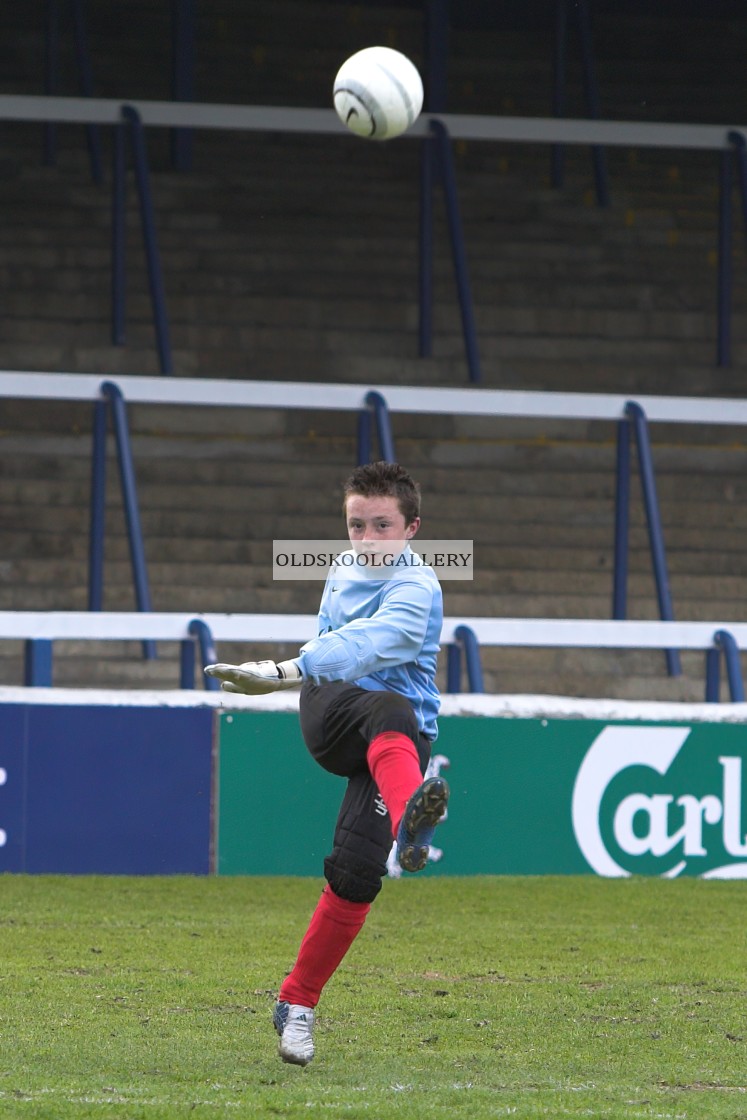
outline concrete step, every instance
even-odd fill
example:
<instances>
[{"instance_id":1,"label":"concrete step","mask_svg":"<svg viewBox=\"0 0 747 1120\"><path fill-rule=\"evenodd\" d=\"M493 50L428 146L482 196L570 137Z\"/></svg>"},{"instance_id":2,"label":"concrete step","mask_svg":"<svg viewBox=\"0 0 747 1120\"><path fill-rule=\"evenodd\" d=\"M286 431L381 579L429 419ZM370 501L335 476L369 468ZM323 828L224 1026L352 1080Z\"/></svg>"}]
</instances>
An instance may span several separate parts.
<instances>
[{"instance_id":1,"label":"concrete step","mask_svg":"<svg viewBox=\"0 0 747 1120\"><path fill-rule=\"evenodd\" d=\"M705 700L705 654L682 653L683 674L674 678L667 675L663 652L657 651L593 651L593 656L578 650L487 650L483 652L483 669L486 691L501 694L530 694L544 691L554 695L568 696L699 703ZM722 700L729 698L725 687L722 691Z\"/></svg>"},{"instance_id":2,"label":"concrete step","mask_svg":"<svg viewBox=\"0 0 747 1120\"><path fill-rule=\"evenodd\" d=\"M274 463L275 476L270 476L269 461L259 464L238 452L230 462L187 459L136 460L139 504L142 510L200 508L286 513L302 508L310 525L315 515L327 515L339 492L348 465L335 467L317 481L291 460ZM565 521L574 507L577 517L586 520L588 511L598 509L603 516L613 508L615 497L614 465L606 455L597 474L564 465L560 455L538 456L530 474L520 458L506 456L504 466L486 466L474 486L469 469L439 472L425 467L431 498L424 507L429 517L444 521L463 513L465 500L478 518L501 513L522 511L519 520ZM740 477L723 469L708 474L694 469L669 469L660 463L656 483L663 519L671 524L704 524L705 508L717 503L725 525L742 526L746 485ZM84 507L90 498L90 464L82 458L69 475L0 472L0 506L38 503ZM108 500L112 505L120 503L114 462L109 473ZM637 493L633 493L634 509L639 506Z\"/></svg>"},{"instance_id":3,"label":"concrete step","mask_svg":"<svg viewBox=\"0 0 747 1120\"><path fill-rule=\"evenodd\" d=\"M704 370L716 355L715 325L711 338L687 339L566 337L482 333L478 346L486 386L568 391L568 380L551 376L556 361L579 372L572 385L576 391L644 392L679 389L682 383L675 370L698 363ZM329 329L284 332L278 328L238 327L220 329L221 349L196 349L183 341L172 350L177 375L239 377L286 380L326 380L377 385L372 371L383 369L389 381L393 370L407 370L410 384L433 384L432 368L422 370L416 356L416 329L375 333ZM87 331L59 322L45 330L29 320L8 321L9 346L3 368L55 369L92 373L157 375L159 370L153 329L145 323L127 328L134 345L116 349L105 344L106 328L92 320ZM439 383L465 386L470 383L462 332L447 333L436 326L433 342L433 361L443 372ZM740 370L747 362L747 334L744 342L733 340L733 395L744 395ZM659 372L653 380L637 373L638 359L647 366L659 366ZM30 349L23 341L34 329L37 340ZM527 381L519 374L519 369L531 370L534 376ZM699 381L687 383L687 391L698 391Z\"/></svg>"},{"instance_id":4,"label":"concrete step","mask_svg":"<svg viewBox=\"0 0 747 1120\"><path fill-rule=\"evenodd\" d=\"M140 513L146 540L153 534L162 536L168 532L201 536L266 538L272 534L279 539L306 537L338 539L343 529L341 518L329 512L334 498L321 502L311 521L303 494L279 493L268 488L265 492L255 489L250 503L239 498L233 507L229 501L219 506L211 500L205 508L194 507L185 491L176 507L170 503L146 505L141 494ZM525 496L472 499L468 516L456 520L459 510L464 508L464 497L442 497L427 522L442 537L447 528L455 539L470 539L476 535L476 524L491 521L497 528L485 531L486 539L500 538L500 527L509 522L522 526L536 524L546 527L557 524L572 526L580 533L592 526L606 526L610 536L615 514L611 504L573 498L566 500ZM723 509L708 502L689 503L683 499L674 509L662 508L662 522L667 535L678 526L704 533L712 532L715 544L723 528L744 534L747 529L747 513L744 506L736 505ZM47 531L69 531L74 524L80 532L86 531L88 516L87 496L65 502L65 494L59 491L60 504L50 508L44 520ZM24 501L16 504L0 504L0 518L5 526L18 530L34 529L38 516ZM113 527L119 514L110 508L109 520ZM227 517L231 525L223 525Z\"/></svg>"},{"instance_id":5,"label":"concrete step","mask_svg":"<svg viewBox=\"0 0 747 1120\"><path fill-rule=\"evenodd\" d=\"M476 562L497 571L519 567L536 570L589 571L604 570L611 573L613 565L613 540L609 525L585 528L581 534L575 526L539 523L534 524L510 523L498 527L490 534L481 529L476 545ZM670 573L698 574L705 569L714 576L723 575L742 576L745 543L744 532L724 530L708 539L696 528L685 530L673 527L666 532L667 565ZM267 562L267 544L262 540L220 538L205 534L186 538L152 535L145 542L146 557L149 561L248 565ZM88 530L76 532L63 524L58 531L3 528L4 560L17 562L29 558L66 560L72 565L88 565ZM129 561L129 544L122 519L113 518L107 529L105 548L106 563ZM651 573L652 569L646 530L634 525L631 530L628 563L631 572ZM469 539L470 523L465 521L443 525L432 524L429 518L425 526L459 530L460 536L453 532L454 539ZM426 540L424 527L420 537Z\"/></svg>"},{"instance_id":6,"label":"concrete step","mask_svg":"<svg viewBox=\"0 0 747 1120\"><path fill-rule=\"evenodd\" d=\"M513 268L504 258L470 260L470 272L476 309L483 315L490 311L545 315L550 307L556 317L563 308L581 312L612 312L619 316L642 315L640 329L663 329L670 320L676 328L680 317L712 315L715 275L711 265L702 270L702 281L672 286L668 276L658 276L647 283L632 275L628 281L607 264L568 270L563 287L549 271L517 262ZM220 314L220 300L226 301L228 320L246 300L247 312L258 313L269 303L273 317L281 313L274 305L279 298L289 298L289 313L301 303L305 279L303 261L297 258L295 268L284 260L265 266L257 262L260 254L246 254L250 261L230 272L203 271L199 280L169 277L168 304L173 322L187 318L190 307L204 314ZM50 293L45 312L50 318L74 313L106 297L105 318L109 313L108 297L101 293L109 284L109 269L79 271L68 266L55 279L47 280L47 266L17 268L9 263L0 267L0 285L13 288L14 314L25 316L42 280ZM388 260L369 257L370 275L384 314L405 316L408 327L418 307L416 271L412 265L402 269L394 289ZM327 313L328 301L338 300L346 316L354 315L363 297L349 288L354 267L338 265L314 276L314 296L309 295L307 315ZM437 315L456 315L454 280L447 264L435 276L433 308ZM139 271L128 285L128 312L138 320L151 312L146 277ZM734 316L734 324L741 329L744 312ZM739 284L736 289L739 307L744 297ZM319 253L309 254L308 271L312 271L312 260ZM16 254L27 259L28 254L20 247ZM676 264L680 269L685 263L680 256ZM291 313L284 322L293 323Z\"/></svg>"},{"instance_id":7,"label":"concrete step","mask_svg":"<svg viewBox=\"0 0 747 1120\"><path fill-rule=\"evenodd\" d=\"M134 458L138 469L157 479L182 478L185 462L200 470L201 481L234 481L245 464L314 462L317 477L333 487L341 484L340 473L351 465L350 452L354 446L356 411L292 408L292 400L287 409L150 405L129 405L127 411ZM616 465L616 420L596 421L438 413L393 413L392 426L398 449L411 465L428 469L428 479L436 486L492 492L497 483L490 471L500 472L500 486L522 486L521 473L548 469L580 475L600 474ZM93 409L89 403L67 407L66 402L8 400L3 402L5 429L0 432L1 472L6 477L47 477L63 468L71 478L88 477ZM653 457L659 475L690 475L738 481L746 445L739 425L650 423ZM114 462L114 439L109 436L108 461ZM320 401L326 388L316 386Z\"/></svg>"},{"instance_id":8,"label":"concrete step","mask_svg":"<svg viewBox=\"0 0 747 1120\"><path fill-rule=\"evenodd\" d=\"M230 339L267 338L269 331L290 330L308 341L310 329L317 334L319 346L351 348L350 332L377 332L403 347L416 333L419 313L414 289L409 299L384 299L373 303L356 294L344 300L330 294L328 299L305 297L299 292L280 301L270 296L247 295L233 302L220 295L170 297L170 327L177 346L203 346L212 334L216 346L230 345ZM637 339L664 340L671 349L686 354L693 342L711 344L715 334L715 312L703 309L653 310L562 306L553 310L536 305L511 305L500 298L489 300L477 289L473 310L481 349L491 354L494 336L541 337L554 346L559 340L593 338L595 350L603 336L612 345L621 340ZM59 333L58 320L106 320L108 306L80 293L74 296L50 295L45 302L44 321L54 321L54 332ZM36 294L17 290L6 298L6 313L14 319L8 335L27 332ZM438 336L454 335L463 350L461 312L451 303L434 303L433 314ZM145 296L131 301L132 323L147 323L151 304ZM747 334L747 315L733 319L733 330ZM220 323L220 327L205 327L204 323ZM37 319L37 328L41 333L45 326ZM143 337L143 327L137 327L137 336ZM263 324L252 331L251 322Z\"/></svg>"},{"instance_id":9,"label":"concrete step","mask_svg":"<svg viewBox=\"0 0 747 1120\"><path fill-rule=\"evenodd\" d=\"M498 231L489 236L484 224L464 244L474 303L546 307L547 291L564 306L583 306L686 309L714 303L716 287L716 234L710 228L697 236L665 231L635 237L627 230L583 246L569 234L549 229L545 240L517 239L515 227L510 241ZM296 243L304 236L294 262L287 260L293 248L282 236L265 246L252 242L208 250L170 251L166 236L158 235L167 306L177 321L190 311L189 297L207 318L220 313L220 299L228 301L227 314L243 300L258 300L248 310L262 310L262 297L307 296L312 307L316 299L339 299L343 304L372 297L383 305L418 302L417 245L408 242L418 225L417 214L390 246L377 239L377 249L319 231L295 234ZM4 251L0 280L13 291L12 313L23 316L35 286L42 282L50 293L50 304L36 310L47 318L102 308L104 318L109 307L110 265L107 247L108 231L102 231L100 245L84 253L61 246L35 248L18 235ZM455 301L456 289L446 234L435 237L434 297L447 305ZM130 262L127 275L128 314L137 319L151 310L148 276L139 257ZM735 259L734 309L743 316L745 304L745 272L740 258ZM360 253L366 254L367 268L361 272Z\"/></svg>"},{"instance_id":10,"label":"concrete step","mask_svg":"<svg viewBox=\"0 0 747 1120\"><path fill-rule=\"evenodd\" d=\"M583 571L583 584L587 594L601 597L612 593L611 571L592 557L590 563L574 565L575 552L565 553L549 548L543 562L526 563L526 554L515 549L514 560L497 549L485 549L477 543L474 581L456 583L444 578L444 593L450 596L472 596L477 603L484 594L515 595L525 599L546 594L561 598L577 591L579 574ZM249 562L233 562L225 558L201 561L186 554L183 558L166 560L149 548L148 576L154 596L159 596L162 590L200 588L217 581L226 592L265 588L274 589L279 597L295 591L294 580L273 580L271 542L263 542ZM86 566L67 557L3 559L0 565L0 587L23 588L23 593L33 595L36 588L75 586L88 575ZM747 574L726 565L722 558L715 571L692 571L678 565L670 569L672 594L676 602L683 604L701 600L737 601L747 595ZM630 570L628 584L630 600L641 601L653 593L653 576L650 567L643 564ZM105 575L107 584L125 588L132 582L130 559L106 560ZM320 568L309 572L309 578L303 582L320 594L326 571ZM500 556L497 562L491 562L491 552Z\"/></svg>"},{"instance_id":11,"label":"concrete step","mask_svg":"<svg viewBox=\"0 0 747 1120\"><path fill-rule=\"evenodd\" d=\"M135 468L141 504L146 507L168 505L176 508L194 502L232 507L266 501L268 492L287 488L294 493L284 495L282 502L302 500L310 514L327 512L352 465L346 440L338 463L327 466L308 456L316 471L312 479L292 457L262 456L255 447L249 455L238 440L225 457L211 458L207 447L201 457L191 455L151 458L135 453ZM615 470L612 447L588 456L585 463L570 450L533 448L534 455L509 447L499 448L504 454L485 455L484 465L458 462L462 447L457 440L432 447L436 464L455 459L454 466L419 464L407 454L403 442L403 458L427 485L425 507L430 517L450 510L438 495L448 493L456 500L499 497L572 498L613 504L615 497ZM724 455L699 451L682 449L670 457L660 448L653 450L659 503L673 516L680 502L722 502L725 507L742 505L746 488L739 474L739 461L745 451ZM30 501L57 501L62 492L67 503L85 503L90 493L90 457L71 460L23 460L0 466L0 500L8 504ZM113 458L109 465L108 501L119 502L117 467ZM638 479L632 478L634 508L638 503ZM325 456L321 445L316 454Z\"/></svg>"}]
</instances>

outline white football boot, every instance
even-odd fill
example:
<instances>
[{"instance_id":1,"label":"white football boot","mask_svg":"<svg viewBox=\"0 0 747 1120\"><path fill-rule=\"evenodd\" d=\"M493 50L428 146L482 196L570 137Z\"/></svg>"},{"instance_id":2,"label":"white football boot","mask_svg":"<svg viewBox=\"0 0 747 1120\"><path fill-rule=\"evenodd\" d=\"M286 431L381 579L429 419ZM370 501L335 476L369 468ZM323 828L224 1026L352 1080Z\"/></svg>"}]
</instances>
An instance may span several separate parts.
<instances>
[{"instance_id":1,"label":"white football boot","mask_svg":"<svg viewBox=\"0 0 747 1120\"><path fill-rule=\"evenodd\" d=\"M312 1035L314 1020L314 1012L311 1008L278 1000L273 1011L273 1024L279 1036L278 1052L284 1062L305 1066L313 1059L315 1050Z\"/></svg>"}]
</instances>

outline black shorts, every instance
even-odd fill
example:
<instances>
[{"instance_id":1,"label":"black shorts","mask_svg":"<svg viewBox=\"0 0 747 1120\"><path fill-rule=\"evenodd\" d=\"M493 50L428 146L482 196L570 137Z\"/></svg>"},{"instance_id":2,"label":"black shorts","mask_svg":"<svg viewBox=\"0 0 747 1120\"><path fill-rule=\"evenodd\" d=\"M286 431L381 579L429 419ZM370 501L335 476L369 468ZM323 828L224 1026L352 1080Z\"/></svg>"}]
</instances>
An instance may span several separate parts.
<instances>
[{"instance_id":1,"label":"black shorts","mask_svg":"<svg viewBox=\"0 0 747 1120\"><path fill-rule=\"evenodd\" d=\"M370 742L383 731L398 731L412 739L418 753L421 773L425 772L430 757L431 741L419 731L413 708L407 699L396 693L365 690L355 685L339 682L316 685L307 682L302 686L300 701L301 730L309 752L322 767L334 774L348 778L348 783L336 824L332 853L325 860L323 873L338 897L360 902L373 901L386 874L386 863L393 841L390 817L368 768L367 753Z\"/></svg>"}]
</instances>

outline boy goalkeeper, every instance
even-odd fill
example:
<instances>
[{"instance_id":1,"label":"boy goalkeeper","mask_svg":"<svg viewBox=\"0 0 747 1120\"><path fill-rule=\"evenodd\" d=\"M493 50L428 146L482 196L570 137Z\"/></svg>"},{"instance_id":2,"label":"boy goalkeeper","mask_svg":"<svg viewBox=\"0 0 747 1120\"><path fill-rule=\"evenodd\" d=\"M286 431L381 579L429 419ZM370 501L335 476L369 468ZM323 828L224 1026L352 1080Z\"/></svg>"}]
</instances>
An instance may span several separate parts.
<instances>
[{"instance_id":1,"label":"boy goalkeeper","mask_svg":"<svg viewBox=\"0 0 747 1120\"><path fill-rule=\"evenodd\" d=\"M324 988L362 927L387 871L387 859L395 837L399 864L408 873L424 868L435 827L445 811L450 790L441 776L422 781L436 734L439 697L435 683L436 661L443 616L441 587L433 571L411 552L409 543L420 527L420 495L416 483L399 464L382 462L358 467L345 484L343 508L352 549L332 564L319 609L319 635L304 645L298 656L288 661L207 666L206 673L221 680L226 691L260 694L300 686L300 726L308 751L324 769L348 779L337 821L332 852L324 861L325 886L299 950L293 970L282 983L273 1015L282 1060L305 1066L314 1056L313 1030L314 1010ZM404 562L382 568L385 556ZM346 567L344 557L359 561Z\"/></svg>"}]
</instances>

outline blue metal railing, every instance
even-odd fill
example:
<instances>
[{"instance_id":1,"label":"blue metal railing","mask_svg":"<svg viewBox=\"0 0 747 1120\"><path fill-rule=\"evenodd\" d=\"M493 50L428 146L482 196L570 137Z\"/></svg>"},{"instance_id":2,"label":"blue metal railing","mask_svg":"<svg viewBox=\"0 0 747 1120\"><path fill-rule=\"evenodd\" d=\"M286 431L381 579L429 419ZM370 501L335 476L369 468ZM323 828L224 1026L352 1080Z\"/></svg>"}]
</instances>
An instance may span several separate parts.
<instances>
[{"instance_id":1,"label":"blue metal railing","mask_svg":"<svg viewBox=\"0 0 747 1120\"><path fill-rule=\"evenodd\" d=\"M125 292L125 228L126 174L125 133L129 133L138 192L141 222L161 373L168 374L173 372L169 327L157 240L144 131L139 113L131 105L123 105L121 109L122 123L116 126L113 160L112 207L112 340L115 345L123 345L125 320L124 306Z\"/></svg>"},{"instance_id":2,"label":"blue metal railing","mask_svg":"<svg viewBox=\"0 0 747 1120\"><path fill-rule=\"evenodd\" d=\"M463 235L450 135L442 121L435 119L430 122L431 132L435 134L440 162L440 172L444 190L454 272L456 281L462 321L462 329L470 379L475 384L482 380L472 296Z\"/></svg>"},{"instance_id":3,"label":"blue metal railing","mask_svg":"<svg viewBox=\"0 0 747 1120\"><path fill-rule=\"evenodd\" d=\"M53 642L48 639L30 639L25 642L24 684L28 687L52 687Z\"/></svg>"},{"instance_id":4,"label":"blue metal railing","mask_svg":"<svg viewBox=\"0 0 747 1120\"><path fill-rule=\"evenodd\" d=\"M95 641L116 640L138 640L138 628L131 625L132 616L118 612L107 617L100 632L94 632L86 626L85 633L58 620L56 625L39 631L35 623L29 629L37 637L25 639L25 686L30 687L51 687L53 647L55 639L65 634ZM706 649L706 703L720 703L720 659L723 654L728 676L729 698L734 703L744 703L745 696L737 641L732 631L708 629L711 624L694 624L707 630L706 641L688 634L682 639L687 649ZM162 624L154 629L144 622L143 632L171 641L178 637L181 648L180 687L187 689L195 688L195 668L198 653L200 669L218 659L215 646L213 624L220 630L223 621L235 622L236 616L212 617L217 620L212 624L199 617L180 623L176 632L172 623ZM469 692L484 692L479 642L472 627L449 619L453 640L445 645L447 656L447 690L453 694L461 691L462 651L466 659ZM536 639L529 644L539 647L564 647L550 636L546 643L535 629ZM621 639L621 648L652 648L644 636L639 644ZM4 630L4 637L15 639L23 636L24 630L12 626L11 631ZM551 620L508 620L513 625L518 621L530 626ZM255 632L260 616L252 616L250 633ZM511 642L492 642L488 635L484 644L511 646ZM215 690L219 686L204 679L200 673L205 688ZM262 641L271 641L268 633L254 635ZM232 624L230 641L239 638ZM584 620L574 620L577 626L589 626ZM67 620L75 620L75 611ZM309 616L308 623L313 624L313 616ZM299 645L304 639L298 634ZM12 619L15 612L7 612Z\"/></svg>"},{"instance_id":5,"label":"blue metal railing","mask_svg":"<svg viewBox=\"0 0 747 1120\"><path fill-rule=\"evenodd\" d=\"M433 189L436 182L440 183L444 192L454 272L461 312L464 342L470 380L475 383L482 381L471 291L465 251L450 136L442 122L432 119L429 123L430 134L423 143L421 154L419 238L419 352L421 357L428 357L432 354L433 317ZM449 26L449 0L429 0L424 6L425 24L424 52L426 68L425 102L428 113L445 113L447 105L447 65Z\"/></svg>"},{"instance_id":6,"label":"blue metal railing","mask_svg":"<svg viewBox=\"0 0 747 1120\"><path fill-rule=\"evenodd\" d=\"M433 192L435 156L433 150L436 138L431 135L422 142L420 161L419 253L419 317L418 332L420 357L429 357L432 353L433 325Z\"/></svg>"},{"instance_id":7,"label":"blue metal railing","mask_svg":"<svg viewBox=\"0 0 747 1120\"><path fill-rule=\"evenodd\" d=\"M46 14L44 65L44 81L43 86L45 95L50 96L56 94L58 81L59 12L58 3L54 0L47 0ZM46 121L43 126L43 164L50 167L56 163L57 153L57 125L51 121Z\"/></svg>"},{"instance_id":8,"label":"blue metal railing","mask_svg":"<svg viewBox=\"0 0 747 1120\"><path fill-rule=\"evenodd\" d=\"M731 365L732 259L732 170L733 150L728 148L721 153L719 168L718 245L717 298L717 364L723 367Z\"/></svg>"},{"instance_id":9,"label":"blue metal railing","mask_svg":"<svg viewBox=\"0 0 747 1120\"><path fill-rule=\"evenodd\" d=\"M469 281L457 198L450 139L444 122L423 117L410 132L422 138L420 223L419 344L421 356L430 356L433 326L432 317L433 216L432 189L438 172L444 187L469 373L473 383L482 380ZM747 223L747 157L741 132L728 130L728 147L724 148L720 139L682 137L676 144L662 134L660 139L650 139L650 129L677 131L679 126L639 125L597 120L590 139L595 158L598 202L605 206L608 200L603 148L592 137L602 131L608 144L633 143L638 137L644 145L665 148L672 146L720 151L717 310L718 325L717 360L719 366L731 365L731 213L732 159L737 159L743 211ZM141 218L148 259L151 296L162 372L171 372L172 365L154 224L147 216L151 211L146 155L139 117L133 122L139 187L141 191ZM116 343L124 341L123 293L124 275L123 268L124 238L113 233L112 289L117 295L113 297L113 336ZM515 134L514 119L506 118L507 139L551 143L557 167L552 176L557 183L562 177L562 153L565 140ZM121 146L115 156L115 177L119 186L113 186L113 210L124 207L124 152ZM329 131L324 125L293 125L273 123L269 118L266 126L253 122L247 127L301 131ZM37 119L48 123L47 111L22 112L18 119ZM596 88L591 55L584 80L590 91ZM465 135L484 140L493 136L469 125ZM87 114L76 111L68 116L66 111L59 119L87 121ZM92 104L92 120L107 119L98 115L103 101ZM692 126L692 131L720 131L714 126ZM571 121L570 142L579 142L575 134L577 122ZM556 117L564 106L561 94L556 96ZM623 140L615 130L621 128L634 134ZM494 119L498 126L494 138L501 138L501 118ZM185 135L192 130L180 123L176 130ZM465 134L456 117L456 136ZM214 123L201 120L201 127L215 127ZM564 13L566 0L559 0L559 11ZM267 109L268 116L283 111ZM172 124L155 119L148 123ZM181 0L187 7L192 0Z\"/></svg>"},{"instance_id":10,"label":"blue metal railing","mask_svg":"<svg viewBox=\"0 0 747 1120\"><path fill-rule=\"evenodd\" d=\"M60 5L58 0L47 0L44 63L44 91L49 97L57 92L59 72ZM88 46L84 12L81 0L70 0L70 7L72 16L75 52L79 76L80 93L86 97L93 97L93 80ZM101 150L100 130L96 125L89 123L85 126L92 180L97 183L103 182L103 170ZM43 161L48 166L55 165L57 154L57 127L52 121L44 124Z\"/></svg>"},{"instance_id":11,"label":"blue metal railing","mask_svg":"<svg viewBox=\"0 0 747 1120\"><path fill-rule=\"evenodd\" d=\"M443 122L435 118L429 121L431 136L424 141L422 154L421 175L420 264L420 357L428 357L432 352L432 311L433 293L432 270L433 259L432 232L433 221L432 188L437 178L443 187L454 271L461 313L463 336L470 380L478 384L482 379L470 282L466 257L454 168L451 138Z\"/></svg>"},{"instance_id":12,"label":"blue metal railing","mask_svg":"<svg viewBox=\"0 0 747 1120\"><path fill-rule=\"evenodd\" d=\"M732 634L724 630L718 630L714 636L714 648L707 651L706 658L706 702L717 703L720 698L720 663L722 652L726 667L730 698L732 702L744 703L745 695L740 662L738 645Z\"/></svg>"},{"instance_id":13,"label":"blue metal railing","mask_svg":"<svg viewBox=\"0 0 747 1120\"><path fill-rule=\"evenodd\" d=\"M588 114L591 119L601 119L601 107L595 61L590 16L587 0L556 0L556 14L553 101L553 115L558 118L564 117L566 112L565 86L566 80L566 62L569 14L574 14L580 41L584 90ZM606 157L602 145L591 145L597 202L601 206L608 207L610 200ZM564 145L553 144L551 155L551 179L553 187L560 188L564 181Z\"/></svg>"},{"instance_id":14,"label":"blue metal railing","mask_svg":"<svg viewBox=\"0 0 747 1120\"><path fill-rule=\"evenodd\" d=\"M458 625L453 633L457 641L447 646L447 692L452 693L461 693L462 663L462 652L465 661L469 691L473 693L484 693L484 687L479 642L473 630L465 625Z\"/></svg>"},{"instance_id":15,"label":"blue metal railing","mask_svg":"<svg viewBox=\"0 0 747 1120\"><path fill-rule=\"evenodd\" d=\"M125 263L126 241L126 145L125 126L120 124L114 127L112 159L111 236L111 336L113 345L124 346L126 319L125 305L126 297L126 274Z\"/></svg>"},{"instance_id":16,"label":"blue metal railing","mask_svg":"<svg viewBox=\"0 0 747 1120\"><path fill-rule=\"evenodd\" d=\"M652 564L656 585L660 619L671 622L674 617L649 430L645 412L639 404L630 400L625 407L626 417L618 422L617 441L614 560L612 617L619 621L627 618L627 593L629 541L630 477L631 471L630 443L631 433L635 434ZM381 457L389 461L396 461L391 421L386 401L381 393L371 390L366 396L366 408L360 411L358 419L358 465L372 460L372 425L375 417ZM669 675L681 675L679 652L668 649L665 653Z\"/></svg>"},{"instance_id":17,"label":"blue metal railing","mask_svg":"<svg viewBox=\"0 0 747 1120\"><path fill-rule=\"evenodd\" d=\"M620 620L627 618L628 534L630 495L630 443L631 431L635 434L652 564L655 578L660 618L668 622L674 618L661 519L659 508L650 438L645 412L637 402L629 401L625 407L626 418L618 422L613 591L613 619ZM678 651L667 650L665 654L669 674L673 676L682 674Z\"/></svg>"},{"instance_id":18,"label":"blue metal railing","mask_svg":"<svg viewBox=\"0 0 747 1120\"><path fill-rule=\"evenodd\" d=\"M433 188L437 182L443 187L454 272L460 306L464 342L470 380L476 384L482 380L470 282L465 250L450 135L442 121L431 119L429 123L430 134L423 142L421 154L419 244L419 352L421 357L429 357L432 352L433 318ZM425 5L426 108L428 113L445 113L447 104L447 48L449 28L449 0L430 0Z\"/></svg>"},{"instance_id":19,"label":"blue metal railing","mask_svg":"<svg viewBox=\"0 0 747 1120\"><path fill-rule=\"evenodd\" d=\"M173 373L168 323L150 188L147 154L141 120L136 110L130 106L123 106L121 111L130 133L140 205L140 212L161 373ZM125 224L125 183L126 169L124 127L115 127L113 161L112 206L112 339L115 345L124 344ZM175 100L193 100L194 43L195 21L194 0L173 0L172 31L173 42L172 91ZM47 0L44 77L44 92L50 96L57 92L60 27L59 0ZM76 56L82 96L93 97L93 81L82 0L70 0ZM172 130L172 162L178 170L191 168L192 148L192 133L190 129L179 128ZM89 122L86 131L92 179L99 184L103 182L100 128ZM50 165L56 162L56 124L47 121L44 126L44 163Z\"/></svg>"},{"instance_id":20,"label":"blue metal railing","mask_svg":"<svg viewBox=\"0 0 747 1120\"><path fill-rule=\"evenodd\" d=\"M185 689L193 689L195 677L195 646L199 648L199 662L204 688L210 691L217 691L220 687L219 681L213 677L208 677L202 672L206 665L217 663L218 658L212 633L207 623L200 619L193 619L189 625L189 632L192 637L181 642L180 673L180 688Z\"/></svg>"},{"instance_id":21,"label":"blue metal railing","mask_svg":"<svg viewBox=\"0 0 747 1120\"><path fill-rule=\"evenodd\" d=\"M106 470L107 466L106 453L109 407L109 401L105 395L94 403L92 433L91 476L88 582L88 610L101 611L103 603L104 543L105 531L106 483Z\"/></svg>"},{"instance_id":22,"label":"blue metal railing","mask_svg":"<svg viewBox=\"0 0 747 1120\"><path fill-rule=\"evenodd\" d=\"M358 417L358 444L357 461L359 466L372 461L372 429L375 420L380 458L388 462L396 462L396 456L390 416L386 401L382 394L374 390L367 392L365 400L366 407L360 410Z\"/></svg>"},{"instance_id":23,"label":"blue metal railing","mask_svg":"<svg viewBox=\"0 0 747 1120\"><path fill-rule=\"evenodd\" d=\"M426 71L425 92L425 108L428 113L444 113L447 108L447 72L450 0L426 0L424 6L424 55Z\"/></svg>"},{"instance_id":24,"label":"blue metal railing","mask_svg":"<svg viewBox=\"0 0 747 1120\"><path fill-rule=\"evenodd\" d=\"M106 485L106 447L108 414L111 414L117 452L121 491L126 523L137 609L144 612L152 610L130 437L124 396L118 386L111 382L103 382L101 386L102 397L94 406L89 553L89 610L98 611L102 610ZM143 644L143 656L148 659L156 658L155 643L146 640Z\"/></svg>"},{"instance_id":25,"label":"blue metal railing","mask_svg":"<svg viewBox=\"0 0 747 1120\"><path fill-rule=\"evenodd\" d=\"M174 100L189 102L195 100L194 74L196 17L196 0L171 0L172 6L172 95ZM171 153L173 166L179 171L188 171L192 169L193 155L193 133L191 129L177 128L171 132Z\"/></svg>"},{"instance_id":26,"label":"blue metal railing","mask_svg":"<svg viewBox=\"0 0 747 1120\"><path fill-rule=\"evenodd\" d=\"M719 168L718 249L717 298L717 365L724 367L731 366L731 339L733 272L732 248L733 244L732 198L733 178L733 164L736 163L744 232L747 232L747 141L741 132L730 130L728 134L729 146L721 152Z\"/></svg>"},{"instance_id":27,"label":"blue metal railing","mask_svg":"<svg viewBox=\"0 0 747 1120\"><path fill-rule=\"evenodd\" d=\"M742 703L746 700L741 668L739 647L732 634L724 630L719 630L713 635L714 647L706 652L706 673L705 702L717 704L720 700L720 664L722 653L725 662L731 702ZM469 691L483 693L484 689L479 642L471 628L461 625L454 630L457 642L447 645L447 693L461 693L462 661L462 648L465 656Z\"/></svg>"},{"instance_id":28,"label":"blue metal railing","mask_svg":"<svg viewBox=\"0 0 747 1120\"><path fill-rule=\"evenodd\" d=\"M195 689L196 646L199 651L199 663L201 671L208 664L215 663L218 659L212 633L208 625L201 619L193 619L189 624L190 637L181 641L180 662L180 688L185 689ZM53 640L36 638L26 640L24 658L24 686L29 687L53 687ZM214 691L219 689L219 682L213 678L208 678L200 671L205 690ZM142 646L153 645L149 640L145 640Z\"/></svg>"}]
</instances>

